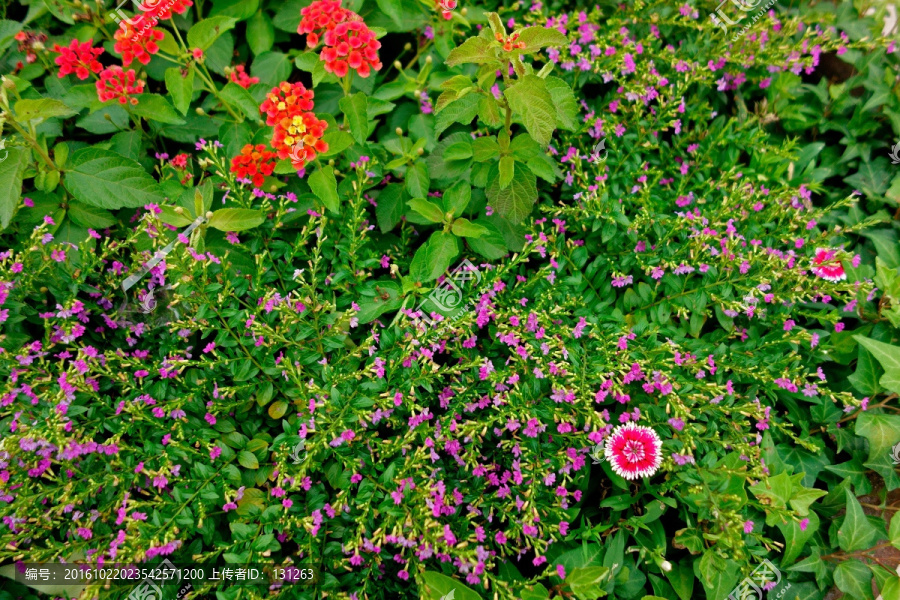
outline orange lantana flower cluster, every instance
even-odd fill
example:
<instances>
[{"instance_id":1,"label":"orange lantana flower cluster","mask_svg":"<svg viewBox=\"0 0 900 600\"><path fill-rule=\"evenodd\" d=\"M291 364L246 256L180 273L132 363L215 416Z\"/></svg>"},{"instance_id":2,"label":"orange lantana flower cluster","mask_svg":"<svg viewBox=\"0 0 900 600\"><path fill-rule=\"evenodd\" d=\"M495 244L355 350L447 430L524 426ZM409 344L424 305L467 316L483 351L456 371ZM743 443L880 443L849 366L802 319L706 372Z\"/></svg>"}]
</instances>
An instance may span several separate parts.
<instances>
[{"instance_id":1,"label":"orange lantana flower cluster","mask_svg":"<svg viewBox=\"0 0 900 600\"><path fill-rule=\"evenodd\" d=\"M276 162L276 153L271 151L267 150L265 145L261 144L255 146L252 144L247 144L241 150L240 154L232 159L231 172L235 173L239 177L251 179L254 186L259 187L263 185L266 176L272 175Z\"/></svg>"},{"instance_id":2,"label":"orange lantana flower cluster","mask_svg":"<svg viewBox=\"0 0 900 600\"><path fill-rule=\"evenodd\" d=\"M295 169L300 170L319 153L327 151L329 145L321 139L327 127L327 123L317 118L313 112L313 90L308 90L299 82L293 83L283 82L277 87L272 89L260 107L260 112L266 115L266 123L274 128L271 146L275 149L280 159L290 158Z\"/></svg>"},{"instance_id":3,"label":"orange lantana flower cluster","mask_svg":"<svg viewBox=\"0 0 900 600\"><path fill-rule=\"evenodd\" d=\"M301 10L301 21L298 29L298 33L307 35L308 48L316 48L321 38L325 46L320 55L320 59L325 62L325 69L341 78L353 69L362 77L368 77L372 70L380 70L382 66L377 51L381 45L377 40L373 31L369 29L357 13L341 7L341 0L317 0Z\"/></svg>"}]
</instances>

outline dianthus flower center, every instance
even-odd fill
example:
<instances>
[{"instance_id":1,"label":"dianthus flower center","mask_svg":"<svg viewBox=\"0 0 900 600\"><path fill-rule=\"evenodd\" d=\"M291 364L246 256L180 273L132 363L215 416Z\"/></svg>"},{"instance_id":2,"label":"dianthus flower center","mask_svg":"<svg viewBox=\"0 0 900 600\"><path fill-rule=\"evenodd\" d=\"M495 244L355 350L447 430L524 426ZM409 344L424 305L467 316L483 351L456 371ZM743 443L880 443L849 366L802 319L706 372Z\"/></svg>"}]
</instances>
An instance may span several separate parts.
<instances>
[{"instance_id":1,"label":"dianthus flower center","mask_svg":"<svg viewBox=\"0 0 900 600\"><path fill-rule=\"evenodd\" d=\"M642 460L645 455L645 450L643 444L637 441L627 441L622 450L622 454L626 457L625 458L631 462L636 462Z\"/></svg>"}]
</instances>

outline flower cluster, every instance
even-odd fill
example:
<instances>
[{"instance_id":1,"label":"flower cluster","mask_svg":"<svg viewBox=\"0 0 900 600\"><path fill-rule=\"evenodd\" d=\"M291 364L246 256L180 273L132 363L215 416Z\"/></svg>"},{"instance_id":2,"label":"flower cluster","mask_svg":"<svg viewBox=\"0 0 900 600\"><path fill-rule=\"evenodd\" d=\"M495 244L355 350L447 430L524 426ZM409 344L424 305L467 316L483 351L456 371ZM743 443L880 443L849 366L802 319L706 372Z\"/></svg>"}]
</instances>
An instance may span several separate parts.
<instances>
[{"instance_id":1,"label":"flower cluster","mask_svg":"<svg viewBox=\"0 0 900 600\"><path fill-rule=\"evenodd\" d=\"M47 39L47 35L43 33L20 31L14 37L17 43L17 51L26 53L26 62L30 64L35 62L37 59L36 51L44 49L44 43Z\"/></svg>"},{"instance_id":2,"label":"flower cluster","mask_svg":"<svg viewBox=\"0 0 900 600\"><path fill-rule=\"evenodd\" d=\"M313 112L313 90L307 90L301 82L292 83L283 82L277 87L272 89L260 107L260 111L266 115L266 123L274 128L271 144L281 159L290 158L294 167L299 171L319 153L327 151L329 145L321 139L327 126L326 122L317 118Z\"/></svg>"},{"instance_id":3,"label":"flower cluster","mask_svg":"<svg viewBox=\"0 0 900 600\"><path fill-rule=\"evenodd\" d=\"M68 47L64 47L54 44L53 51L60 54L54 61L60 67L58 77L61 78L73 72L81 80L87 79L91 73L98 73L104 68L97 59L103 52L103 48L93 48L93 39L80 44L77 39L73 39Z\"/></svg>"},{"instance_id":4,"label":"flower cluster","mask_svg":"<svg viewBox=\"0 0 900 600\"><path fill-rule=\"evenodd\" d=\"M436 5L441 11L442 15L445 20L449 20L452 16L452 11L456 8L458 4L457 0L435 0Z\"/></svg>"},{"instance_id":5,"label":"flower cluster","mask_svg":"<svg viewBox=\"0 0 900 600\"><path fill-rule=\"evenodd\" d=\"M150 20L146 17L140 17L137 19L138 25L133 25L129 22L123 22L114 34L115 43L114 50L122 56L123 65L128 66L135 60L145 65L151 61L151 55L156 54L159 50L158 42L164 38L163 32L149 24Z\"/></svg>"},{"instance_id":6,"label":"flower cluster","mask_svg":"<svg viewBox=\"0 0 900 600\"><path fill-rule=\"evenodd\" d=\"M232 158L231 172L235 173L238 177L251 179L254 186L259 187L263 185L265 177L271 175L275 166L277 153L267 150L265 145L261 144L255 146L252 144L247 144L241 150L240 154Z\"/></svg>"},{"instance_id":7,"label":"flower cluster","mask_svg":"<svg viewBox=\"0 0 900 600\"><path fill-rule=\"evenodd\" d=\"M317 0L301 10L302 19L298 29L298 33L307 35L307 46L314 49L322 38L325 46L320 54L320 59L325 62L325 69L339 77L343 77L353 68L360 77L368 77L372 70L379 71L382 65L377 52L381 45L377 40L374 32L364 23L359 15L342 7L340 0Z\"/></svg>"},{"instance_id":8,"label":"flower cluster","mask_svg":"<svg viewBox=\"0 0 900 600\"><path fill-rule=\"evenodd\" d=\"M96 83L96 88L101 102L117 99L120 104L130 103L135 106L139 101L135 96L142 93L145 85L144 81L137 78L134 69L124 71L121 66L116 65L107 68L100 72L100 78Z\"/></svg>"},{"instance_id":9,"label":"flower cluster","mask_svg":"<svg viewBox=\"0 0 900 600\"><path fill-rule=\"evenodd\" d=\"M242 64L231 69L228 74L230 80L245 89L247 89L254 84L259 83L259 78L249 76L245 71L245 66Z\"/></svg>"}]
</instances>

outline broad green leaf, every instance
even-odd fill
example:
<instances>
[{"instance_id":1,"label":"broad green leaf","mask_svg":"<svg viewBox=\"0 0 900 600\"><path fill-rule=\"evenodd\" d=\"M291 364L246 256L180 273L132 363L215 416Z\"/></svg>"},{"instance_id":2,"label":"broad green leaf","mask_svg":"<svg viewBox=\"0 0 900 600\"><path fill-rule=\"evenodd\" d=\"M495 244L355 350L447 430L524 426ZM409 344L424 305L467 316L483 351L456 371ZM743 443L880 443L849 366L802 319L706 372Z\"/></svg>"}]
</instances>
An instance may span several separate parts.
<instances>
[{"instance_id":1,"label":"broad green leaf","mask_svg":"<svg viewBox=\"0 0 900 600\"><path fill-rule=\"evenodd\" d=\"M478 117L486 124L491 127L499 127L503 121L503 114L501 114L501 107L497 100L491 95L480 95L478 104L477 113Z\"/></svg>"},{"instance_id":2,"label":"broad green leaf","mask_svg":"<svg viewBox=\"0 0 900 600\"><path fill-rule=\"evenodd\" d=\"M443 221L444 216L440 207L436 204L424 198L414 198L407 203L410 207L413 210L430 222L433 223L439 223Z\"/></svg>"},{"instance_id":3,"label":"broad green leaf","mask_svg":"<svg viewBox=\"0 0 900 600\"><path fill-rule=\"evenodd\" d=\"M448 188L447 188L443 195L442 200L444 211L450 213L455 216L461 216L464 212L471 200L471 185L465 181L458 181Z\"/></svg>"},{"instance_id":4,"label":"broad green leaf","mask_svg":"<svg viewBox=\"0 0 900 600\"><path fill-rule=\"evenodd\" d=\"M889 530L889 539L891 543L895 548L900 549L900 518L896 518L892 517L891 520Z\"/></svg>"},{"instance_id":5,"label":"broad green leaf","mask_svg":"<svg viewBox=\"0 0 900 600\"><path fill-rule=\"evenodd\" d=\"M2 19L0 22L0 54L2 54L15 40L14 36L22 29L22 24L16 21L6 19Z\"/></svg>"},{"instance_id":6,"label":"broad green leaf","mask_svg":"<svg viewBox=\"0 0 900 600\"><path fill-rule=\"evenodd\" d=\"M240 21L247 19L258 11L260 0L215 0L209 16L216 16L220 15L225 16L232 17Z\"/></svg>"},{"instance_id":7,"label":"broad green leaf","mask_svg":"<svg viewBox=\"0 0 900 600\"><path fill-rule=\"evenodd\" d=\"M162 222L177 227L185 227L191 224L194 219L185 211L181 213L176 212L174 207L170 206L161 206L161 213L157 216Z\"/></svg>"},{"instance_id":8,"label":"broad green leaf","mask_svg":"<svg viewBox=\"0 0 900 600\"><path fill-rule=\"evenodd\" d=\"M406 175L406 189L411 197L427 197L430 187L430 178L427 167L423 161L419 161L410 166L407 170Z\"/></svg>"},{"instance_id":9,"label":"broad green leaf","mask_svg":"<svg viewBox=\"0 0 900 600\"><path fill-rule=\"evenodd\" d=\"M336 180L334 174L333 168L329 166L324 166L309 177L308 182L312 191L325 205L328 210L334 213L339 213L340 207Z\"/></svg>"},{"instance_id":10,"label":"broad green leaf","mask_svg":"<svg viewBox=\"0 0 900 600\"><path fill-rule=\"evenodd\" d=\"M288 55L275 51L267 51L256 56L251 66L251 74L260 79L260 82L266 85L273 86L282 81L286 81L290 76L293 69L293 61ZM314 84L318 82L314 79Z\"/></svg>"},{"instance_id":11,"label":"broad green leaf","mask_svg":"<svg viewBox=\"0 0 900 600\"><path fill-rule=\"evenodd\" d=\"M421 600L481 600L481 596L458 580L434 571L425 571L421 576L424 584L420 588Z\"/></svg>"},{"instance_id":12,"label":"broad green leaf","mask_svg":"<svg viewBox=\"0 0 900 600\"><path fill-rule=\"evenodd\" d=\"M900 347L887 344L859 335L853 335L854 339L866 348L878 361L884 369L885 373L880 380L880 384L886 389L894 393L900 393Z\"/></svg>"},{"instance_id":13,"label":"broad green leaf","mask_svg":"<svg viewBox=\"0 0 900 600\"><path fill-rule=\"evenodd\" d=\"M571 87L559 78L550 76L544 80L548 91L556 108L556 114L557 118L556 122L558 127L572 131L577 131L580 125L577 118L579 112L577 99Z\"/></svg>"},{"instance_id":14,"label":"broad green leaf","mask_svg":"<svg viewBox=\"0 0 900 600\"><path fill-rule=\"evenodd\" d=\"M473 223L487 230L483 235L478 238L471 238L467 239L467 243L472 250L490 260L497 260L507 255L509 250L505 240L500 230L491 222L483 218L478 218Z\"/></svg>"},{"instance_id":15,"label":"broad green leaf","mask_svg":"<svg viewBox=\"0 0 900 600\"><path fill-rule=\"evenodd\" d=\"M259 463L256 455L251 452L247 450L241 450L238 455L238 462L244 467L248 469L259 469Z\"/></svg>"},{"instance_id":16,"label":"broad green leaf","mask_svg":"<svg viewBox=\"0 0 900 600\"><path fill-rule=\"evenodd\" d=\"M860 345L858 349L858 357L856 371L847 378L853 386L861 393L867 396L874 396L882 390L878 383L883 371L872 355L864 346Z\"/></svg>"},{"instance_id":17,"label":"broad green leaf","mask_svg":"<svg viewBox=\"0 0 900 600\"><path fill-rule=\"evenodd\" d=\"M318 156L324 157L333 156L342 152L348 148L354 141L352 136L348 133L344 131L336 129L328 129L323 136L323 140L328 146L328 150ZM292 172L296 169L292 169Z\"/></svg>"},{"instance_id":18,"label":"broad green leaf","mask_svg":"<svg viewBox=\"0 0 900 600\"><path fill-rule=\"evenodd\" d=\"M481 225L472 222L464 218L458 218L452 223L451 230L453 234L459 237L474 238L479 238L488 233L487 229Z\"/></svg>"},{"instance_id":19,"label":"broad green leaf","mask_svg":"<svg viewBox=\"0 0 900 600\"><path fill-rule=\"evenodd\" d=\"M175 125L185 124L185 120L163 96L156 94L145 94L140 94L138 104L131 107L131 112L148 120L148 121Z\"/></svg>"},{"instance_id":20,"label":"broad green leaf","mask_svg":"<svg viewBox=\"0 0 900 600\"><path fill-rule=\"evenodd\" d=\"M681 563L672 563L672 569L666 575L667 578L673 589L681 600L691 600L693 593L695 578L691 568Z\"/></svg>"},{"instance_id":21,"label":"broad green leaf","mask_svg":"<svg viewBox=\"0 0 900 600\"><path fill-rule=\"evenodd\" d=\"M363 288L360 292L361 296L358 302L360 309L356 314L360 324L369 323L386 312L398 309L402 303L400 286L395 281L387 280L380 281L370 281L363 284Z\"/></svg>"},{"instance_id":22,"label":"broad green leaf","mask_svg":"<svg viewBox=\"0 0 900 600\"><path fill-rule=\"evenodd\" d=\"M436 279L446 273L453 260L459 253L458 240L452 234L440 231L433 233L429 240L418 249L410 265L410 276L417 281L426 282Z\"/></svg>"},{"instance_id":23,"label":"broad green leaf","mask_svg":"<svg viewBox=\"0 0 900 600\"><path fill-rule=\"evenodd\" d=\"M271 50L275 40L274 27L270 19L264 11L260 10L247 21L247 38L248 44L254 56L261 54L263 52Z\"/></svg>"},{"instance_id":24,"label":"broad green leaf","mask_svg":"<svg viewBox=\"0 0 900 600\"><path fill-rule=\"evenodd\" d=\"M25 123L35 120L44 120L56 117L68 117L77 113L60 100L43 98L41 99L23 99L16 102L14 106L15 120L21 123Z\"/></svg>"},{"instance_id":25,"label":"broad green leaf","mask_svg":"<svg viewBox=\"0 0 900 600\"><path fill-rule=\"evenodd\" d=\"M566 36L557 30L558 29L539 26L527 27L521 31L517 41L525 43L525 48L517 49L516 52L523 54L530 54L544 47L551 46L557 46L569 44Z\"/></svg>"},{"instance_id":26,"label":"broad green leaf","mask_svg":"<svg viewBox=\"0 0 900 600\"><path fill-rule=\"evenodd\" d=\"M117 222L113 215L108 211L104 209L88 205L74 200L69 203L67 214L77 225L88 228L101 229L112 227Z\"/></svg>"},{"instance_id":27,"label":"broad green leaf","mask_svg":"<svg viewBox=\"0 0 900 600\"><path fill-rule=\"evenodd\" d=\"M220 94L223 100L233 107L238 108L244 115L257 122L261 121L259 105L254 99L250 92L234 82L230 82L221 89Z\"/></svg>"},{"instance_id":28,"label":"broad green leaf","mask_svg":"<svg viewBox=\"0 0 900 600\"><path fill-rule=\"evenodd\" d=\"M20 147L15 147L0 151L0 158L4 158L0 164L0 229L4 229L8 226L16 212L22 190L23 172L30 158L30 151Z\"/></svg>"},{"instance_id":29,"label":"broad green leaf","mask_svg":"<svg viewBox=\"0 0 900 600\"><path fill-rule=\"evenodd\" d=\"M492 136L484 136L475 139L471 142L472 154L472 158L477 162L484 162L499 157L500 153L500 147L496 139Z\"/></svg>"},{"instance_id":30,"label":"broad green leaf","mask_svg":"<svg viewBox=\"0 0 900 600\"><path fill-rule=\"evenodd\" d=\"M351 96L340 98L339 105L341 110L347 118L351 133L356 141L360 144L364 144L368 136L368 128L367 105L366 94L359 92Z\"/></svg>"},{"instance_id":31,"label":"broad green leaf","mask_svg":"<svg viewBox=\"0 0 900 600\"><path fill-rule=\"evenodd\" d=\"M513 179L515 163L515 159L511 156L502 156L499 162L499 181L501 189L506 189Z\"/></svg>"},{"instance_id":32,"label":"broad green leaf","mask_svg":"<svg viewBox=\"0 0 900 600\"><path fill-rule=\"evenodd\" d=\"M489 204L503 216L515 224L522 221L530 214L537 197L536 179L533 173L520 163L516 163L514 167L514 173L512 181L508 188L502 189L500 185L498 168L493 168L486 192Z\"/></svg>"},{"instance_id":33,"label":"broad green leaf","mask_svg":"<svg viewBox=\"0 0 900 600\"><path fill-rule=\"evenodd\" d=\"M401 221L406 209L404 200L407 196L403 185L398 183L393 183L387 185L380 193L377 198L376 216L380 230L385 233L391 230Z\"/></svg>"},{"instance_id":34,"label":"broad green leaf","mask_svg":"<svg viewBox=\"0 0 900 600\"><path fill-rule=\"evenodd\" d=\"M890 456L892 448L900 442L900 415L877 414L866 411L860 414L856 420L855 431L856 435L864 437L869 441L869 460L871 461L883 456Z\"/></svg>"},{"instance_id":35,"label":"broad green leaf","mask_svg":"<svg viewBox=\"0 0 900 600\"><path fill-rule=\"evenodd\" d=\"M227 232L231 231L236 232L250 229L260 226L265 220L265 215L261 210L238 208L223 208L215 211L209 221L209 226L219 230Z\"/></svg>"},{"instance_id":36,"label":"broad green leaf","mask_svg":"<svg viewBox=\"0 0 900 600\"><path fill-rule=\"evenodd\" d=\"M837 537L840 548L846 552L853 552L871 548L880 536L879 532L868 520L859 502L851 492L846 490L846 512L843 522L838 530Z\"/></svg>"},{"instance_id":37,"label":"broad green leaf","mask_svg":"<svg viewBox=\"0 0 900 600\"><path fill-rule=\"evenodd\" d=\"M545 81L534 75L527 75L514 85L504 90L504 94L514 112L521 117L527 130L534 140L542 146L547 146L551 138L556 122L556 110L551 96L547 88Z\"/></svg>"},{"instance_id":38,"label":"broad green leaf","mask_svg":"<svg viewBox=\"0 0 900 600\"><path fill-rule=\"evenodd\" d=\"M87 204L107 209L132 208L141 207L151 203L160 204L164 203L164 197L156 180L137 162L110 151L94 147L77 150L72 156L63 183L66 189L77 199Z\"/></svg>"},{"instance_id":39,"label":"broad green leaf","mask_svg":"<svg viewBox=\"0 0 900 600\"><path fill-rule=\"evenodd\" d=\"M834 572L834 581L836 586L850 598L854 600L872 600L873 596L871 583L872 575L871 569L858 559L851 559L840 562Z\"/></svg>"},{"instance_id":40,"label":"broad green leaf","mask_svg":"<svg viewBox=\"0 0 900 600\"><path fill-rule=\"evenodd\" d=\"M477 116L478 106L478 96L470 94L452 102L435 118L435 135L438 136L451 125L455 123L459 123L467 125Z\"/></svg>"},{"instance_id":41,"label":"broad green leaf","mask_svg":"<svg viewBox=\"0 0 900 600\"><path fill-rule=\"evenodd\" d=\"M610 570L606 567L594 566L574 568L566 577L565 583L578 600L595 600L606 595L606 593L603 589L610 576Z\"/></svg>"},{"instance_id":42,"label":"broad green leaf","mask_svg":"<svg viewBox=\"0 0 900 600\"><path fill-rule=\"evenodd\" d=\"M205 51L224 33L234 27L238 20L232 17L226 16L214 16L203 19L192 26L187 34L187 42L190 49L199 48Z\"/></svg>"},{"instance_id":43,"label":"broad green leaf","mask_svg":"<svg viewBox=\"0 0 900 600\"><path fill-rule=\"evenodd\" d=\"M453 143L444 150L444 160L464 160L473 156L473 151L472 144L467 141Z\"/></svg>"},{"instance_id":44,"label":"broad green leaf","mask_svg":"<svg viewBox=\"0 0 900 600\"><path fill-rule=\"evenodd\" d=\"M283 400L279 400L269 405L267 412L272 419L279 419L283 417L286 413L290 405L285 401Z\"/></svg>"},{"instance_id":45,"label":"broad green leaf","mask_svg":"<svg viewBox=\"0 0 900 600\"><path fill-rule=\"evenodd\" d=\"M180 67L173 67L166 70L165 77L166 87L176 109L184 116L187 112L192 98L194 82L194 68L190 67L186 70L186 74Z\"/></svg>"},{"instance_id":46,"label":"broad green leaf","mask_svg":"<svg viewBox=\"0 0 900 600\"><path fill-rule=\"evenodd\" d=\"M483 37L479 36L475 36L467 39L460 45L452 50L445 60L446 67L452 67L459 64L470 63L484 64L495 63L500 64L496 57L496 48L491 48L491 42Z\"/></svg>"}]
</instances>

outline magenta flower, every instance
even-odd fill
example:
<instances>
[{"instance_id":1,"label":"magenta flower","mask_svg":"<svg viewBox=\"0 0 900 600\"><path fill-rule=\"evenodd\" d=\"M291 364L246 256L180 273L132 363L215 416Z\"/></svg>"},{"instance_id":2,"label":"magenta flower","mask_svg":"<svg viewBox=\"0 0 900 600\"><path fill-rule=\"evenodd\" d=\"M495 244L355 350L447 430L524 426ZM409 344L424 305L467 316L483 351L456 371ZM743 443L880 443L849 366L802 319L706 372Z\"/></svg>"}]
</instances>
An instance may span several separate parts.
<instances>
[{"instance_id":1,"label":"magenta flower","mask_svg":"<svg viewBox=\"0 0 900 600\"><path fill-rule=\"evenodd\" d=\"M846 275L843 266L840 261L835 259L835 251L830 249L821 248L817 248L815 256L813 259L813 273L820 277L829 281L836 282L846 279Z\"/></svg>"},{"instance_id":2,"label":"magenta flower","mask_svg":"<svg viewBox=\"0 0 900 600\"><path fill-rule=\"evenodd\" d=\"M661 450L662 442L656 432L649 427L637 425L633 423L627 423L616 428L606 441L605 448L605 455L615 473L629 480L651 476L656 472L660 465L662 457Z\"/></svg>"}]
</instances>

